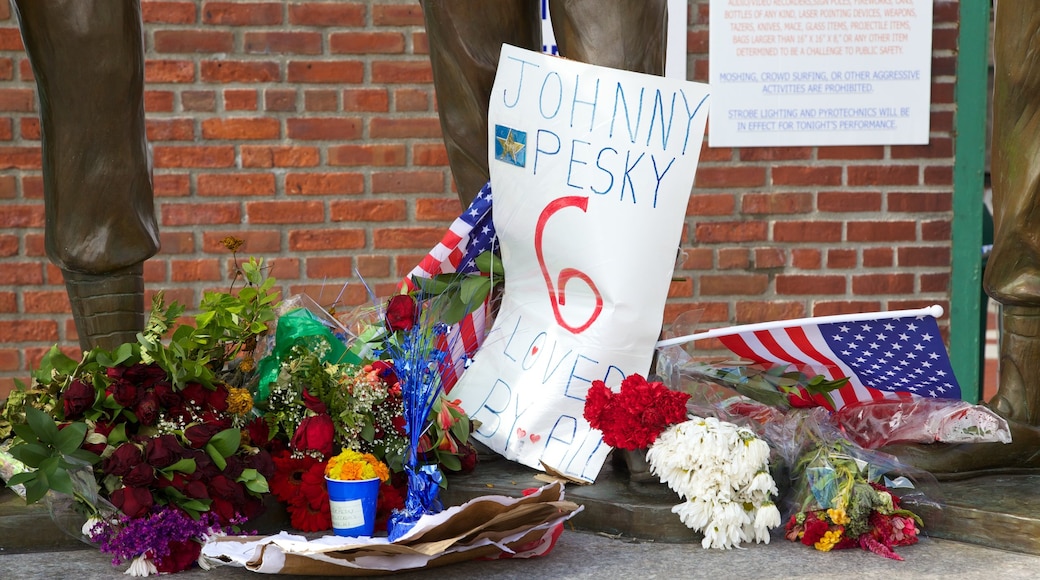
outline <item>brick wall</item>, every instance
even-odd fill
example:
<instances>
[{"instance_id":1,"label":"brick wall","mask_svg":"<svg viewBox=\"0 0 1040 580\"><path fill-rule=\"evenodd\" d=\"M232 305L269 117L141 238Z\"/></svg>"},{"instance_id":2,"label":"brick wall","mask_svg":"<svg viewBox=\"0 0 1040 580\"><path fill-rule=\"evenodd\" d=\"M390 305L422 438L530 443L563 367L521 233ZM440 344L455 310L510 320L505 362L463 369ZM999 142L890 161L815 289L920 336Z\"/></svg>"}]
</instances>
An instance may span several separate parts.
<instances>
[{"instance_id":1,"label":"brick wall","mask_svg":"<svg viewBox=\"0 0 1040 580\"><path fill-rule=\"evenodd\" d=\"M146 105L163 248L145 267L146 287L192 306L206 289L226 289L233 262L218 241L229 234L246 240L240 255L264 257L285 293L305 292L330 304L356 269L384 295L433 243L460 209L453 190L437 118L421 12L417 0L233 2L142 0L146 40ZM683 256L664 320L691 309L704 309L700 320L712 326L811 315L948 303L957 2L935 3L931 138L928 146L710 149L705 146L689 206ZM43 254L43 216L38 125L32 75L10 7L0 2L0 397L56 342L72 353L77 343L60 273ZM691 0L688 31L690 79L707 79L708 0ZM358 284L350 284L339 302L358 305L367 300Z\"/></svg>"}]
</instances>

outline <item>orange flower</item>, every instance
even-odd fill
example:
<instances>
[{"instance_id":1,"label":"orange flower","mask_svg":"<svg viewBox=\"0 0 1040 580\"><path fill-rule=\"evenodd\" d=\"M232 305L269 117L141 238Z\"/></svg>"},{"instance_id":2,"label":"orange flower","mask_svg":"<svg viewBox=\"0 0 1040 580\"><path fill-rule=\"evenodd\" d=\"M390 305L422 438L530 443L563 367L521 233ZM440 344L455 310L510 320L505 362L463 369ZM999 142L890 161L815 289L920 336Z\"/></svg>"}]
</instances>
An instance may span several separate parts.
<instances>
[{"instance_id":1,"label":"orange flower","mask_svg":"<svg viewBox=\"0 0 1040 580\"><path fill-rule=\"evenodd\" d=\"M362 453L345 448L342 453L330 459L326 467L325 474L331 479L348 481L378 478L385 483L389 478L389 469L385 464L370 453Z\"/></svg>"}]
</instances>

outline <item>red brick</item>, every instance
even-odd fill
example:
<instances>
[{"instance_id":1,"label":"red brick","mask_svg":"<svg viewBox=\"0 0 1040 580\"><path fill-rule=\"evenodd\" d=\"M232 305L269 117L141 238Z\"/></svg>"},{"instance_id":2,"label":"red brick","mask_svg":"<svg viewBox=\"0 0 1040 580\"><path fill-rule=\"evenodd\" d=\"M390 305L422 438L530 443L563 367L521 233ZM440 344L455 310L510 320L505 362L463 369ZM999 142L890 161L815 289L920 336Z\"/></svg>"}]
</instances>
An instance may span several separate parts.
<instances>
[{"instance_id":1,"label":"red brick","mask_svg":"<svg viewBox=\"0 0 1040 580\"><path fill-rule=\"evenodd\" d=\"M417 166L446 166L448 163L447 152L443 144L415 144L412 148L412 156L413 164Z\"/></svg>"},{"instance_id":2,"label":"red brick","mask_svg":"<svg viewBox=\"0 0 1040 580\"><path fill-rule=\"evenodd\" d=\"M149 59L145 61L145 83L149 85L163 83L190 83L195 81L194 65L191 61L173 60L161 60Z\"/></svg>"},{"instance_id":3,"label":"red brick","mask_svg":"<svg viewBox=\"0 0 1040 580\"><path fill-rule=\"evenodd\" d=\"M380 255L371 255L369 256L356 256L355 261L356 267L361 276L368 278L383 278L391 276L390 261L389 257Z\"/></svg>"},{"instance_id":4,"label":"red brick","mask_svg":"<svg viewBox=\"0 0 1040 580\"><path fill-rule=\"evenodd\" d=\"M238 252L240 256L248 255L278 253L281 248L281 233L276 230L245 230L238 231L203 232L202 251L208 253L226 254L228 250L222 244L223 239L229 236L244 241Z\"/></svg>"},{"instance_id":5,"label":"red brick","mask_svg":"<svg viewBox=\"0 0 1040 580\"><path fill-rule=\"evenodd\" d=\"M234 40L232 33L228 31L206 30L156 30L153 34L154 41L153 46L154 51L161 53L225 53L232 51Z\"/></svg>"},{"instance_id":6,"label":"red brick","mask_svg":"<svg viewBox=\"0 0 1040 580\"><path fill-rule=\"evenodd\" d=\"M306 276L313 280L336 279L348 279L354 277L353 270L353 264L350 257L309 257L306 261L305 270Z\"/></svg>"},{"instance_id":7,"label":"red brick","mask_svg":"<svg viewBox=\"0 0 1040 580\"><path fill-rule=\"evenodd\" d=\"M882 247L880 248L866 248L862 250L863 256L863 266L869 268L887 268L892 266L894 257L894 252L892 247Z\"/></svg>"},{"instance_id":8,"label":"red brick","mask_svg":"<svg viewBox=\"0 0 1040 580\"><path fill-rule=\"evenodd\" d=\"M205 259L199 260L170 260L171 281L178 282L213 281L222 279L219 260L215 259Z\"/></svg>"},{"instance_id":9,"label":"red brick","mask_svg":"<svg viewBox=\"0 0 1040 580\"><path fill-rule=\"evenodd\" d=\"M819 185L830 186L841 185L842 179L842 167L790 166L773 166L772 171L772 184L782 186L800 186Z\"/></svg>"},{"instance_id":10,"label":"red brick","mask_svg":"<svg viewBox=\"0 0 1040 580\"><path fill-rule=\"evenodd\" d=\"M676 279L674 276L670 282L667 294L668 299L693 296L693 280L688 278Z\"/></svg>"},{"instance_id":11,"label":"red brick","mask_svg":"<svg viewBox=\"0 0 1040 580\"><path fill-rule=\"evenodd\" d=\"M338 110L338 104L337 91L321 89L322 90L315 89L304 91L304 109L311 112L334 111Z\"/></svg>"},{"instance_id":12,"label":"red brick","mask_svg":"<svg viewBox=\"0 0 1040 580\"><path fill-rule=\"evenodd\" d=\"M321 223L325 220L323 202L311 201L256 201L245 204L249 223L258 224L288 224Z\"/></svg>"},{"instance_id":13,"label":"red brick","mask_svg":"<svg viewBox=\"0 0 1040 580\"><path fill-rule=\"evenodd\" d=\"M713 194L696 191L688 199L686 215L691 216L702 216L733 215L736 208L735 196L732 194Z\"/></svg>"},{"instance_id":14,"label":"red brick","mask_svg":"<svg viewBox=\"0 0 1040 580\"><path fill-rule=\"evenodd\" d=\"M36 117L31 118L20 118L20 127L19 127L21 138L24 140L40 140L41 138L40 120ZM9 121L7 126L10 126Z\"/></svg>"},{"instance_id":15,"label":"red brick","mask_svg":"<svg viewBox=\"0 0 1040 580\"><path fill-rule=\"evenodd\" d=\"M406 221L408 217L407 204L404 200L352 200L348 201L335 201L330 204L330 219L334 222L350 221L355 222L373 222Z\"/></svg>"},{"instance_id":16,"label":"red brick","mask_svg":"<svg viewBox=\"0 0 1040 580\"><path fill-rule=\"evenodd\" d=\"M0 169L40 169L42 165L42 155L41 150L37 147L0 147Z\"/></svg>"},{"instance_id":17,"label":"red brick","mask_svg":"<svg viewBox=\"0 0 1040 580\"><path fill-rule=\"evenodd\" d=\"M297 91L294 89L267 89L264 93L264 109L268 111L289 112L297 111Z\"/></svg>"},{"instance_id":18,"label":"red brick","mask_svg":"<svg viewBox=\"0 0 1040 580\"><path fill-rule=\"evenodd\" d=\"M372 193L426 193L439 191L443 189L443 174L438 172L422 171L414 171L408 172L400 171L398 172L373 172L371 176L371 187Z\"/></svg>"},{"instance_id":19,"label":"red brick","mask_svg":"<svg viewBox=\"0 0 1040 580\"><path fill-rule=\"evenodd\" d=\"M777 274L775 280L776 294L785 295L844 294L846 290L846 280L844 276L834 275L811 275Z\"/></svg>"},{"instance_id":20,"label":"red brick","mask_svg":"<svg viewBox=\"0 0 1040 580\"><path fill-rule=\"evenodd\" d=\"M300 259L291 257L278 257L270 260L269 263L270 269L268 273L275 279L280 281L300 279Z\"/></svg>"},{"instance_id":21,"label":"red brick","mask_svg":"<svg viewBox=\"0 0 1040 580\"><path fill-rule=\"evenodd\" d=\"M18 28L0 28L0 50L9 51L15 51L22 52L24 48Z\"/></svg>"},{"instance_id":22,"label":"red brick","mask_svg":"<svg viewBox=\"0 0 1040 580\"><path fill-rule=\"evenodd\" d=\"M205 119L202 123L202 138L217 140L221 139L228 140L254 140L277 139L280 133L279 120L268 117L259 118L221 118Z\"/></svg>"},{"instance_id":23,"label":"red brick","mask_svg":"<svg viewBox=\"0 0 1040 580\"><path fill-rule=\"evenodd\" d=\"M766 185L766 171L764 167L749 166L705 167L698 167L695 180L695 187L702 188L735 188L760 187Z\"/></svg>"},{"instance_id":24,"label":"red brick","mask_svg":"<svg viewBox=\"0 0 1040 580\"><path fill-rule=\"evenodd\" d=\"M16 197L17 193L17 181L14 175L0 175L0 199L12 199Z\"/></svg>"},{"instance_id":25,"label":"red brick","mask_svg":"<svg viewBox=\"0 0 1040 580\"><path fill-rule=\"evenodd\" d=\"M283 4L274 2L265 3L203 2L202 11L202 21L206 24L241 26L250 25L277 25L283 22L282 16Z\"/></svg>"},{"instance_id":26,"label":"red brick","mask_svg":"<svg viewBox=\"0 0 1040 580\"><path fill-rule=\"evenodd\" d=\"M951 255L949 246L903 247L897 249L897 259L899 267L949 267L951 264Z\"/></svg>"},{"instance_id":27,"label":"red brick","mask_svg":"<svg viewBox=\"0 0 1040 580\"><path fill-rule=\"evenodd\" d=\"M160 233L161 253L165 255L186 254L194 253L195 248L194 233L185 231L169 231ZM157 263L162 263L157 261L150 261Z\"/></svg>"},{"instance_id":28,"label":"red brick","mask_svg":"<svg viewBox=\"0 0 1040 580\"><path fill-rule=\"evenodd\" d=\"M167 173L153 175L153 191L156 197L181 197L190 195L191 191L191 187L190 176L186 174L172 174Z\"/></svg>"},{"instance_id":29,"label":"red brick","mask_svg":"<svg viewBox=\"0 0 1040 580\"><path fill-rule=\"evenodd\" d=\"M430 248L437 244L443 236L444 232L443 228L397 227L399 228L373 230L373 249L409 249Z\"/></svg>"},{"instance_id":30,"label":"red brick","mask_svg":"<svg viewBox=\"0 0 1040 580\"><path fill-rule=\"evenodd\" d=\"M304 54L311 55L322 54L322 38L320 33L314 32L245 32L244 37L244 52L249 53L276 54Z\"/></svg>"},{"instance_id":31,"label":"red brick","mask_svg":"<svg viewBox=\"0 0 1040 580\"><path fill-rule=\"evenodd\" d=\"M400 166L405 165L407 158L404 144L370 144L366 145L342 145L328 148L328 164L334 166Z\"/></svg>"},{"instance_id":32,"label":"red brick","mask_svg":"<svg viewBox=\"0 0 1040 580\"><path fill-rule=\"evenodd\" d=\"M428 83L432 81L432 69L430 63L426 60L418 62L386 61L376 61L371 64L371 75L372 81L377 83L400 84Z\"/></svg>"},{"instance_id":33,"label":"red brick","mask_svg":"<svg viewBox=\"0 0 1040 580\"><path fill-rule=\"evenodd\" d=\"M153 259L145 262L143 269L143 279L146 286L153 285L165 284L168 280L166 267L168 263L164 260L159 260ZM165 248L161 248L159 252L160 257L166 255Z\"/></svg>"},{"instance_id":34,"label":"red brick","mask_svg":"<svg viewBox=\"0 0 1040 580\"><path fill-rule=\"evenodd\" d=\"M415 200L415 221L432 221L449 223L457 217L462 210L459 200L455 198L423 198Z\"/></svg>"},{"instance_id":35,"label":"red brick","mask_svg":"<svg viewBox=\"0 0 1040 580\"><path fill-rule=\"evenodd\" d=\"M256 111L258 107L258 91L254 89L226 89L223 91L224 107L225 111Z\"/></svg>"},{"instance_id":36,"label":"red brick","mask_svg":"<svg viewBox=\"0 0 1040 580\"><path fill-rule=\"evenodd\" d=\"M294 118L286 121L288 139L305 140L354 140L362 137L362 124L360 119L354 118Z\"/></svg>"},{"instance_id":37,"label":"red brick","mask_svg":"<svg viewBox=\"0 0 1040 580\"><path fill-rule=\"evenodd\" d=\"M288 63L287 76L287 81L291 83L341 83L358 84L364 81L364 64L359 61L294 61Z\"/></svg>"},{"instance_id":38,"label":"red brick","mask_svg":"<svg viewBox=\"0 0 1040 580\"><path fill-rule=\"evenodd\" d=\"M155 146L154 151L154 164L156 168L171 167L183 167L210 168L233 167L235 160L234 148L230 146Z\"/></svg>"},{"instance_id":39,"label":"red brick","mask_svg":"<svg viewBox=\"0 0 1040 580\"><path fill-rule=\"evenodd\" d=\"M759 269L772 269L781 268L786 265L786 255L784 249L769 247L767 248L754 248L753 253L754 268Z\"/></svg>"},{"instance_id":40,"label":"red brick","mask_svg":"<svg viewBox=\"0 0 1040 580\"><path fill-rule=\"evenodd\" d=\"M305 2L289 4L289 23L294 24L324 27L363 27L365 23L365 5L358 3L330 3Z\"/></svg>"},{"instance_id":41,"label":"red brick","mask_svg":"<svg viewBox=\"0 0 1040 580\"><path fill-rule=\"evenodd\" d=\"M773 240L779 242L841 242L843 226L842 222L822 221L807 221L805 222L775 222L773 228Z\"/></svg>"},{"instance_id":42,"label":"red brick","mask_svg":"<svg viewBox=\"0 0 1040 580\"><path fill-rule=\"evenodd\" d=\"M196 6L194 2L169 2L147 1L141 3L142 22L153 24L191 24L197 22Z\"/></svg>"},{"instance_id":43,"label":"red brick","mask_svg":"<svg viewBox=\"0 0 1040 580\"><path fill-rule=\"evenodd\" d=\"M43 275L43 264L27 262L10 262L6 261L0 264L0 285L35 285L42 284L44 280Z\"/></svg>"},{"instance_id":44,"label":"red brick","mask_svg":"<svg viewBox=\"0 0 1040 580\"><path fill-rule=\"evenodd\" d=\"M13 371L21 369L20 356L20 351L17 349L4 349L0 351L0 371ZM8 394L4 393L1 397L6 398Z\"/></svg>"},{"instance_id":45,"label":"red brick","mask_svg":"<svg viewBox=\"0 0 1040 580\"><path fill-rule=\"evenodd\" d=\"M250 173L212 174L208 173L197 175L197 191L200 196L251 196L274 195L276 188L274 175L270 173Z\"/></svg>"},{"instance_id":46,"label":"red brick","mask_svg":"<svg viewBox=\"0 0 1040 580\"><path fill-rule=\"evenodd\" d=\"M817 160L854 160L883 159L885 154L885 150L884 146L830 146L817 148Z\"/></svg>"},{"instance_id":47,"label":"red brick","mask_svg":"<svg viewBox=\"0 0 1040 580\"><path fill-rule=\"evenodd\" d=\"M941 274L921 274L920 279L920 286L921 292L926 292L945 293L949 292L950 275L946 272Z\"/></svg>"},{"instance_id":48,"label":"red brick","mask_svg":"<svg viewBox=\"0 0 1040 580\"><path fill-rule=\"evenodd\" d=\"M750 259L748 250L743 248L722 248L717 251L718 259L718 264L717 269L721 270L740 269L747 269L750 265Z\"/></svg>"},{"instance_id":49,"label":"red brick","mask_svg":"<svg viewBox=\"0 0 1040 580\"><path fill-rule=\"evenodd\" d=\"M149 142L164 141L191 141L195 139L194 128L194 121L191 119L160 119L150 118L146 120L146 134Z\"/></svg>"},{"instance_id":50,"label":"red brick","mask_svg":"<svg viewBox=\"0 0 1040 580\"><path fill-rule=\"evenodd\" d=\"M0 111L29 112L35 110L35 92L31 89L5 88L0 90Z\"/></svg>"},{"instance_id":51,"label":"red brick","mask_svg":"<svg viewBox=\"0 0 1040 580\"><path fill-rule=\"evenodd\" d=\"M812 195L808 193L800 193L780 192L759 194L751 193L745 194L742 198L742 213L749 214L791 214L808 213L812 211L813 207Z\"/></svg>"},{"instance_id":52,"label":"red brick","mask_svg":"<svg viewBox=\"0 0 1040 580\"><path fill-rule=\"evenodd\" d=\"M281 76L278 63L272 62L238 61L204 61L200 63L201 77L204 82L215 83L254 83L275 82L281 80Z\"/></svg>"},{"instance_id":53,"label":"red brick","mask_svg":"<svg viewBox=\"0 0 1040 580\"><path fill-rule=\"evenodd\" d=\"M830 191L828 192L818 192L817 197L817 207L819 211L843 213L856 212L876 212L881 210L882 204L882 198L880 192L864 192Z\"/></svg>"},{"instance_id":54,"label":"red brick","mask_svg":"<svg viewBox=\"0 0 1040 580\"><path fill-rule=\"evenodd\" d=\"M174 93L171 91L163 91L151 90L144 92L144 101L146 113L161 112L172 112L174 105Z\"/></svg>"},{"instance_id":55,"label":"red brick","mask_svg":"<svg viewBox=\"0 0 1040 580\"><path fill-rule=\"evenodd\" d=\"M349 112L389 112L389 96L387 90L382 88L358 88L356 89L347 89L343 91L343 110Z\"/></svg>"},{"instance_id":56,"label":"red brick","mask_svg":"<svg viewBox=\"0 0 1040 580\"><path fill-rule=\"evenodd\" d=\"M191 203L163 204L161 211L163 226L209 225L223 224L236 224L242 222L242 215L239 203L235 202L200 203L195 202Z\"/></svg>"},{"instance_id":57,"label":"red brick","mask_svg":"<svg viewBox=\"0 0 1040 580\"><path fill-rule=\"evenodd\" d=\"M186 111L212 112L216 110L216 92L211 90L203 91L183 91L181 94L181 106Z\"/></svg>"},{"instance_id":58,"label":"red brick","mask_svg":"<svg viewBox=\"0 0 1040 580\"><path fill-rule=\"evenodd\" d=\"M857 263L857 251L853 249L828 249L826 255L826 264L828 269L851 269L856 267Z\"/></svg>"},{"instance_id":59,"label":"red brick","mask_svg":"<svg viewBox=\"0 0 1040 580\"><path fill-rule=\"evenodd\" d=\"M428 91L408 88L403 88L394 90L395 111L402 112L424 112L430 110L430 95Z\"/></svg>"},{"instance_id":60,"label":"red brick","mask_svg":"<svg viewBox=\"0 0 1040 580\"><path fill-rule=\"evenodd\" d=\"M714 268L714 251L708 248L684 248L682 251L684 255L682 259L682 269L691 270L706 270Z\"/></svg>"},{"instance_id":61,"label":"red brick","mask_svg":"<svg viewBox=\"0 0 1040 580\"><path fill-rule=\"evenodd\" d=\"M921 222L921 237L922 241L949 241L951 237L951 223L948 221L927 221Z\"/></svg>"},{"instance_id":62,"label":"red brick","mask_svg":"<svg viewBox=\"0 0 1040 580\"><path fill-rule=\"evenodd\" d=\"M847 314L856 314L866 312L878 311L882 309L882 305L876 301L859 300L859 301L824 301L814 301L812 316L825 316Z\"/></svg>"},{"instance_id":63,"label":"red brick","mask_svg":"<svg viewBox=\"0 0 1040 580\"><path fill-rule=\"evenodd\" d=\"M334 33L329 36L329 51L334 54L396 54L403 53L405 49L405 40L402 33L380 31L378 32L352 32Z\"/></svg>"},{"instance_id":64,"label":"red brick","mask_svg":"<svg viewBox=\"0 0 1040 580\"><path fill-rule=\"evenodd\" d=\"M378 117L370 120L369 133L371 138L401 139L414 138L441 138L441 127L438 119L434 117L426 118L388 118Z\"/></svg>"},{"instance_id":65,"label":"red brick","mask_svg":"<svg viewBox=\"0 0 1040 580\"><path fill-rule=\"evenodd\" d=\"M424 22L421 7L417 4L405 3L407 4L389 5L385 5L377 4L372 6L372 21L377 26L423 26Z\"/></svg>"},{"instance_id":66,"label":"red brick","mask_svg":"<svg viewBox=\"0 0 1040 580\"><path fill-rule=\"evenodd\" d=\"M913 212L917 213L932 212L949 212L952 207L952 194L948 192L933 193L927 192L892 192L887 195L887 201L888 210L892 212Z\"/></svg>"},{"instance_id":67,"label":"red brick","mask_svg":"<svg viewBox=\"0 0 1040 580\"><path fill-rule=\"evenodd\" d=\"M792 266L795 268L805 270L816 270L821 268L822 264L822 252L817 249L796 248L791 250Z\"/></svg>"},{"instance_id":68,"label":"red brick","mask_svg":"<svg viewBox=\"0 0 1040 580\"><path fill-rule=\"evenodd\" d=\"M868 295L887 294L906 295L914 292L914 274L864 274L852 276L852 291L854 295Z\"/></svg>"},{"instance_id":69,"label":"red brick","mask_svg":"<svg viewBox=\"0 0 1040 580\"><path fill-rule=\"evenodd\" d=\"M744 275L728 274L726 275L703 275L698 278L701 296L757 295L765 292L769 284L769 277L764 274L748 274Z\"/></svg>"},{"instance_id":70,"label":"red brick","mask_svg":"<svg viewBox=\"0 0 1040 580\"><path fill-rule=\"evenodd\" d=\"M294 146L276 146L242 145L241 150L242 167L313 167L318 165L320 161L319 151L316 147Z\"/></svg>"},{"instance_id":71,"label":"red brick","mask_svg":"<svg viewBox=\"0 0 1040 580\"><path fill-rule=\"evenodd\" d=\"M339 228L328 230L310 230L293 231L289 232L289 251L316 251L350 249L358 249L364 247L366 238L364 230L350 230Z\"/></svg>"},{"instance_id":72,"label":"red brick","mask_svg":"<svg viewBox=\"0 0 1040 580\"><path fill-rule=\"evenodd\" d=\"M14 64L13 59L7 58L0 58L0 79L5 80L12 80L14 77Z\"/></svg>"},{"instance_id":73,"label":"red brick","mask_svg":"<svg viewBox=\"0 0 1040 580\"><path fill-rule=\"evenodd\" d=\"M43 206L40 204L32 205L3 205L3 211L0 211L0 229L7 228L38 228L44 226L44 219Z\"/></svg>"},{"instance_id":74,"label":"red brick","mask_svg":"<svg viewBox=\"0 0 1040 580\"><path fill-rule=\"evenodd\" d=\"M892 159L899 159L904 160L908 159L935 158L953 158L953 140L949 138L932 137L927 145L916 145L892 146L890 155Z\"/></svg>"},{"instance_id":75,"label":"red brick","mask_svg":"<svg viewBox=\"0 0 1040 580\"><path fill-rule=\"evenodd\" d=\"M23 197L27 199L34 199L43 200L43 180L41 175L22 175L22 189Z\"/></svg>"},{"instance_id":76,"label":"red brick","mask_svg":"<svg viewBox=\"0 0 1040 580\"><path fill-rule=\"evenodd\" d=\"M918 185L919 168L915 165L880 165L878 166L851 166L847 168L848 176L848 185L853 187L867 185L873 186L894 185Z\"/></svg>"},{"instance_id":77,"label":"red brick","mask_svg":"<svg viewBox=\"0 0 1040 580\"><path fill-rule=\"evenodd\" d=\"M924 184L928 185L949 186L953 186L953 168L948 166L926 166L924 169Z\"/></svg>"},{"instance_id":78,"label":"red brick","mask_svg":"<svg viewBox=\"0 0 1040 580\"><path fill-rule=\"evenodd\" d=\"M776 301L770 302L760 302L742 301L737 304L736 313L736 324L750 324L805 317L805 307L801 303Z\"/></svg>"},{"instance_id":79,"label":"red brick","mask_svg":"<svg viewBox=\"0 0 1040 580\"><path fill-rule=\"evenodd\" d=\"M364 193L365 189L364 176L359 173L293 173L285 176L285 190L287 194L294 195L355 195Z\"/></svg>"},{"instance_id":80,"label":"red brick","mask_svg":"<svg viewBox=\"0 0 1040 580\"><path fill-rule=\"evenodd\" d=\"M908 221L890 221L886 222L848 222L846 239L851 242L911 241L916 240L916 222Z\"/></svg>"},{"instance_id":81,"label":"red brick","mask_svg":"<svg viewBox=\"0 0 1040 580\"><path fill-rule=\"evenodd\" d=\"M19 249L19 238L15 235L4 234L0 236L0 256L5 257L17 256Z\"/></svg>"},{"instance_id":82,"label":"red brick","mask_svg":"<svg viewBox=\"0 0 1040 580\"><path fill-rule=\"evenodd\" d=\"M811 159L813 148L807 147L752 147L750 148L744 148L739 150L740 160L749 162L764 161L780 161L807 160ZM729 160L728 156L725 160Z\"/></svg>"},{"instance_id":83,"label":"red brick","mask_svg":"<svg viewBox=\"0 0 1040 580\"><path fill-rule=\"evenodd\" d=\"M6 343L39 342L55 343L58 339L58 327L56 322L52 320L20 320L16 321L0 320L0 336L4 337Z\"/></svg>"},{"instance_id":84,"label":"red brick","mask_svg":"<svg viewBox=\"0 0 1040 580\"><path fill-rule=\"evenodd\" d=\"M734 222L698 223L695 227L695 238L698 243L715 243L761 241L767 239L767 223L758 221L742 221Z\"/></svg>"}]
</instances>

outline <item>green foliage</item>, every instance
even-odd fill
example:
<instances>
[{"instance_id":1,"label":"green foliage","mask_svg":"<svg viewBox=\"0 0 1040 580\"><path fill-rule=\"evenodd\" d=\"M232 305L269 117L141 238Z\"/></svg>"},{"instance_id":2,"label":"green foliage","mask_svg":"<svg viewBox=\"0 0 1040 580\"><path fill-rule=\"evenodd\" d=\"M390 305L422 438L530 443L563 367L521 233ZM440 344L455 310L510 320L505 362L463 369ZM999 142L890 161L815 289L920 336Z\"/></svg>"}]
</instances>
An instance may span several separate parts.
<instances>
[{"instance_id":1,"label":"green foliage","mask_svg":"<svg viewBox=\"0 0 1040 580\"><path fill-rule=\"evenodd\" d=\"M100 461L100 457L81 449L88 426L81 422L70 423L60 430L51 415L32 407L26 407L24 411L27 422L14 425L14 430L21 441L10 449L10 454L33 470L14 475L7 483L8 487L19 484L24 485L26 492L26 502L30 504L37 502L50 490L72 496L76 493L68 471L84 463L91 465Z\"/></svg>"},{"instance_id":2,"label":"green foliage","mask_svg":"<svg viewBox=\"0 0 1040 580\"><path fill-rule=\"evenodd\" d=\"M456 324L483 302L503 281L503 270L500 258L489 250L474 258L480 273L461 275L453 273L441 274L431 278L413 277L413 282L420 292L430 298L430 307L434 318L447 324Z\"/></svg>"},{"instance_id":3,"label":"green foliage","mask_svg":"<svg viewBox=\"0 0 1040 580\"><path fill-rule=\"evenodd\" d=\"M799 395L802 388L811 395L821 395L833 405L830 392L840 388L848 382L847 378L830 380L821 375L809 376L797 371L788 371L788 365L766 365L726 362L717 364L693 363L683 369L691 372L694 376L734 390L738 393L761 403L782 409L790 408L789 395Z\"/></svg>"}]
</instances>

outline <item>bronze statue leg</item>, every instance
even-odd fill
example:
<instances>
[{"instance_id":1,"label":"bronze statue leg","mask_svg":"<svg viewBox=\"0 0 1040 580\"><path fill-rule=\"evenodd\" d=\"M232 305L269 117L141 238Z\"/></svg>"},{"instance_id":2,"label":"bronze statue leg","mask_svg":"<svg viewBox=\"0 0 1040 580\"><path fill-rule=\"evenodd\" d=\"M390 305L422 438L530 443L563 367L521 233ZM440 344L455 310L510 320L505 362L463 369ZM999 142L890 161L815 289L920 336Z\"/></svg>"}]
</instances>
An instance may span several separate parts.
<instances>
[{"instance_id":1,"label":"bronze statue leg","mask_svg":"<svg viewBox=\"0 0 1040 580\"><path fill-rule=\"evenodd\" d=\"M606 2L599 0L552 0L549 5L553 28L560 54L567 58L601 66L663 76L665 68L667 17L667 0L613 0Z\"/></svg>"},{"instance_id":2,"label":"bronze statue leg","mask_svg":"<svg viewBox=\"0 0 1040 580\"><path fill-rule=\"evenodd\" d=\"M99 346L110 348L131 340L144 325L142 263L158 249L158 230L154 215L149 157L146 141L143 98L144 68L142 25L138 0L14 0L23 40L36 80L40 106L46 222L45 244L49 259L62 269L83 349Z\"/></svg>"}]
</instances>

